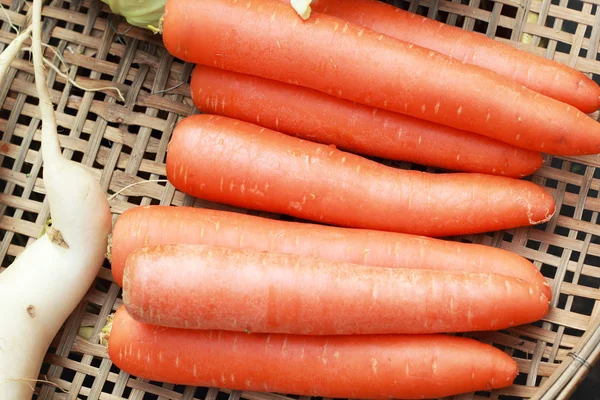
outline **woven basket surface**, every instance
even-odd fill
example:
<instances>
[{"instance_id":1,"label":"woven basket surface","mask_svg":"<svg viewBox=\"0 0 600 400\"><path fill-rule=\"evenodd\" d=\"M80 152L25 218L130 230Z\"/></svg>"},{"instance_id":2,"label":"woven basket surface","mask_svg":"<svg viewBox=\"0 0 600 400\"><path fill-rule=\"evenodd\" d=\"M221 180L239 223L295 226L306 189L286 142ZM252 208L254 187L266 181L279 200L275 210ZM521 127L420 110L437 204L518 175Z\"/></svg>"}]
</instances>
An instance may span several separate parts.
<instances>
[{"instance_id":1,"label":"woven basket surface","mask_svg":"<svg viewBox=\"0 0 600 400\"><path fill-rule=\"evenodd\" d=\"M96 176L108 193L114 193L133 183L165 178L165 154L172 130L180 119L195 112L189 93L189 78L193 66L171 57L162 46L161 37L145 30L131 27L98 0L53 0L44 6L43 41L54 47L68 65L71 81L96 91L82 91L51 69L47 69L65 156L84 164ZM520 374L513 386L498 391L463 395L455 399L480 399L567 398L578 386L600 354L600 193L600 155L580 157L549 157L532 179L553 194L559 210L551 221L540 226L450 239L469 241L511 250L531 260L547 278L555 294L550 313L543 321L498 332L468 334L509 352L518 362ZM230 391L225 389L184 387L139 379L115 368L97 337L108 316L122 304L121 290L113 281L107 260L93 287L59 332L48 353L39 378L53 382L36 385L37 399L181 399L278 400L297 396ZM474 30L544 57L553 58L598 78L600 63L597 59L600 34L600 1L476 0L391 1L396 6L469 30ZM29 52L21 52L0 91L0 261L0 272L39 236L49 215L41 174L40 123ZM185 195L163 182L149 182L129 188L110 201L114 218L133 206L154 204L221 208ZM0 52L16 36L8 21L18 27L24 26L29 4L22 0L0 0ZM49 48L45 56L58 67L64 68ZM82 326L88 327L89 340L78 334ZM420 168L406 163L393 163L397 168ZM530 35L531 44L521 43L522 35ZM118 89L126 99L123 103L114 88ZM538 22L527 22L534 14Z\"/></svg>"}]
</instances>

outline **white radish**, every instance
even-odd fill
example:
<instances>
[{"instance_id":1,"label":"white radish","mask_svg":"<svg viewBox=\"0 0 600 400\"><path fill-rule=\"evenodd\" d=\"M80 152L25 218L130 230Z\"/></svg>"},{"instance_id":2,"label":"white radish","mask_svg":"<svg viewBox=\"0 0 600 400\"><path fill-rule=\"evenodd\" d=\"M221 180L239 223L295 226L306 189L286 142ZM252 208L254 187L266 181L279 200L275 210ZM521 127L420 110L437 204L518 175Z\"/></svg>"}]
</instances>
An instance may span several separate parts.
<instances>
[{"instance_id":1,"label":"white radish","mask_svg":"<svg viewBox=\"0 0 600 400\"><path fill-rule=\"evenodd\" d=\"M0 85L3 81L11 64L17 56L20 51L22 46L26 40L28 38L32 28L30 25L26 30L17 35L5 49L5 50L0 53Z\"/></svg>"},{"instance_id":2,"label":"white radish","mask_svg":"<svg viewBox=\"0 0 600 400\"><path fill-rule=\"evenodd\" d=\"M54 111L48 92L42 61L41 36L41 0L33 0L32 47L36 85L42 122L41 150L44 163L43 178L53 224L45 234L25 250L0 276L0 399L14 400L31 399L33 395L32 388L39 374L43 359L51 342L64 322L80 302L92 284L103 262L112 225L110 209L106 195L95 178L80 165L63 157L60 148Z\"/></svg>"}]
</instances>

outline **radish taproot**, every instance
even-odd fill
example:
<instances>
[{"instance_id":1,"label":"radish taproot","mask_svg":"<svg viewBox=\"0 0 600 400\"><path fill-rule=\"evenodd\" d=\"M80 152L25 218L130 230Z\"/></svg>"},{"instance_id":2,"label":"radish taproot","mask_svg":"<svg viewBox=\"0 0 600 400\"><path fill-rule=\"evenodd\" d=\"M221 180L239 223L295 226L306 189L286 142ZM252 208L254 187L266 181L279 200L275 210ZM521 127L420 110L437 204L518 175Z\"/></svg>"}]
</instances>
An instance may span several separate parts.
<instances>
[{"instance_id":1,"label":"radish taproot","mask_svg":"<svg viewBox=\"0 0 600 400\"><path fill-rule=\"evenodd\" d=\"M128 255L123 280L123 300L129 314L138 321L161 326L190 329L240 331L312 335L394 334L415 334L498 330L539 320L547 314L550 302L537 284L510 277L488 273L472 273L460 271L377 267L333 261L315 257L208 245L175 244L143 247Z\"/></svg>"},{"instance_id":2,"label":"radish taproot","mask_svg":"<svg viewBox=\"0 0 600 400\"><path fill-rule=\"evenodd\" d=\"M113 278L118 285L123 286L123 273L127 258L132 252L146 246L177 243L214 245L319 257L329 260L384 267L447 270L471 272L485 272L514 277L537 285L550 300L552 295L548 282L531 262L515 253L490 246L435 239L427 237L380 231L342 228L302 222L285 221L233 212L192 207L158 206L131 207L117 218L112 234L111 257Z\"/></svg>"},{"instance_id":3,"label":"radish taproot","mask_svg":"<svg viewBox=\"0 0 600 400\"><path fill-rule=\"evenodd\" d=\"M32 28L30 24L26 29L19 33L17 35L11 42L0 54L0 85L2 85L9 69L12 63L18 55L25 41L29 38Z\"/></svg>"},{"instance_id":4,"label":"radish taproot","mask_svg":"<svg viewBox=\"0 0 600 400\"><path fill-rule=\"evenodd\" d=\"M201 65L196 65L191 80L191 92L194 103L200 111L229 117L257 124L270 129L324 144L332 144L343 150L393 160L405 161L457 171L483 173L520 178L531 174L542 166L543 160L541 153L523 149L480 135L462 131L401 114L362 105L306 88L272 80Z\"/></svg>"},{"instance_id":5,"label":"radish taproot","mask_svg":"<svg viewBox=\"0 0 600 400\"><path fill-rule=\"evenodd\" d=\"M80 165L63 157L60 148L55 117L48 91L42 61L41 36L41 0L33 0L32 47L36 87L42 120L41 151L44 164L43 180L53 225L46 229L46 233L30 245L0 275L0 380L0 398L15 400L31 399L34 393L32 389L38 376L44 357L51 342L64 322L83 298L96 277L104 259L111 226L111 215L108 201L97 180Z\"/></svg>"},{"instance_id":6,"label":"radish taproot","mask_svg":"<svg viewBox=\"0 0 600 400\"><path fill-rule=\"evenodd\" d=\"M456 60L448 56L376 32L329 15L313 12L306 21L302 20L290 5L276 0L256 0L245 2L234 0L166 0L162 41L172 55L185 61L267 78L310 88L355 102L404 114L490 137L526 149L559 155L596 154L600 152L600 124L574 107L538 93L492 71Z\"/></svg>"},{"instance_id":7,"label":"radish taproot","mask_svg":"<svg viewBox=\"0 0 600 400\"><path fill-rule=\"evenodd\" d=\"M204 114L188 116L177 125L170 141L166 161L167 178L180 191L202 199L249 209L261 210L328 224L348 227L392 231L436 237L485 232L538 224L549 220L555 212L555 201L543 188L529 181L485 174L467 173L436 174L393 168L357 155L338 150L334 147L304 140L231 118Z\"/></svg>"},{"instance_id":8,"label":"radish taproot","mask_svg":"<svg viewBox=\"0 0 600 400\"><path fill-rule=\"evenodd\" d=\"M207 387L222 387L236 390L280 393L337 398L401 399L436 398L470 392L503 388L511 385L518 373L517 363L509 356L493 346L468 338L440 334L420 335L332 336L328 337L191 330L167 328L144 324L134 320L122 305L114 315L108 336L108 354L113 363L122 370L140 378L167 383Z\"/></svg>"}]
</instances>

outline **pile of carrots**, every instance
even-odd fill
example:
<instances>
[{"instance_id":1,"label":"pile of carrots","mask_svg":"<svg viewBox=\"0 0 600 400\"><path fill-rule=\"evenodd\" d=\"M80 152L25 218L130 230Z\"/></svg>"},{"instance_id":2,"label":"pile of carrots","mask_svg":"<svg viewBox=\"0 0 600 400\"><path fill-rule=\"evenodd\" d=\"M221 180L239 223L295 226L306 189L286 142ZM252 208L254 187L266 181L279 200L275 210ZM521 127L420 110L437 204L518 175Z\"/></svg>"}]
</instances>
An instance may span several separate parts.
<instances>
[{"instance_id":1,"label":"pile of carrots","mask_svg":"<svg viewBox=\"0 0 600 400\"><path fill-rule=\"evenodd\" d=\"M162 29L164 44L173 56L197 64L191 83L192 98L201 113L183 119L173 132L166 161L168 181L184 193L221 204L294 217L295 222L220 210L166 206L134 207L121 215L113 229L111 255L113 279L123 288L124 306L114 315L108 346L111 359L121 369L145 379L181 384L340 398L433 398L510 386L519 372L515 361L500 349L455 333L498 330L539 320L547 314L553 292L533 263L504 249L443 239L447 237L543 224L555 215L555 200L541 187L524 178L542 166L542 154L578 155L600 153L600 125L586 114L600 107L600 88L583 74L552 61L542 59L487 38L420 17L376 0L313 0L311 16L304 19L284 0L167 0ZM449 171L435 174L390 167L379 160L408 161Z\"/></svg>"}]
</instances>

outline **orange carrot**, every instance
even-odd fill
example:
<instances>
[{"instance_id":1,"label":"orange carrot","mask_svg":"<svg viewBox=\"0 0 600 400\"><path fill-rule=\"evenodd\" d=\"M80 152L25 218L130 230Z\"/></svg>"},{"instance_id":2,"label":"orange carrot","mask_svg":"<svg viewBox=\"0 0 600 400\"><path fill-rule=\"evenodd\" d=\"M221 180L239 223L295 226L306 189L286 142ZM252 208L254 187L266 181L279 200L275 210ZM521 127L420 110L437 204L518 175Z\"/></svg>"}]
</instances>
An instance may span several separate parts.
<instances>
[{"instance_id":1,"label":"orange carrot","mask_svg":"<svg viewBox=\"0 0 600 400\"><path fill-rule=\"evenodd\" d=\"M178 328L314 335L391 334L416 334L496 330L537 321L548 313L549 301L536 285L513 278L494 274L416 269L375 267L327 260L314 257L206 245L175 244L143 247L131 253L127 260L123 280L123 300L129 314L138 321L155 325Z\"/></svg>"},{"instance_id":2,"label":"orange carrot","mask_svg":"<svg viewBox=\"0 0 600 400\"><path fill-rule=\"evenodd\" d=\"M489 246L449 241L398 233L333 227L308 223L291 222L225 211L187 207L161 206L138 206L125 211L116 221L112 235L111 262L112 273L116 283L121 286L127 257L134 251L142 247L165 244L204 244L319 257L329 260L384 267L485 272L517 278L537 285L547 298L551 299L552 294L546 279L530 261L514 253Z\"/></svg>"},{"instance_id":3,"label":"orange carrot","mask_svg":"<svg viewBox=\"0 0 600 400\"><path fill-rule=\"evenodd\" d=\"M266 211L339 226L401 232L433 237L485 232L541 223L550 219L555 210L554 200L543 188L529 181L490 175L470 173L431 174L418 171L393 168L329 146L300 139L226 117L201 114L188 117L180 122L173 133L167 154L166 169L168 179L178 190L199 198L249 209Z\"/></svg>"},{"instance_id":4,"label":"orange carrot","mask_svg":"<svg viewBox=\"0 0 600 400\"><path fill-rule=\"evenodd\" d=\"M262 77L310 88L355 102L404 114L490 137L526 149L560 155L596 154L600 152L600 124L574 107L542 95L496 73L474 65L466 64L445 55L390 37L330 15L315 13L304 22L290 5L276 0L256 0L245 2L234 0L167 0L163 26L163 41L169 52L182 60Z\"/></svg>"},{"instance_id":5,"label":"orange carrot","mask_svg":"<svg viewBox=\"0 0 600 400\"><path fill-rule=\"evenodd\" d=\"M540 153L519 148L487 137L458 130L401 114L366 106L324 94L314 90L254 76L198 65L192 74L191 89L192 97L197 108L203 112L221 115L250 122L291 135L326 144L332 144L341 149L393 160L401 160L458 171L485 173L517 177L523 177L531 174L541 167L543 160Z\"/></svg>"},{"instance_id":6,"label":"orange carrot","mask_svg":"<svg viewBox=\"0 0 600 400\"><path fill-rule=\"evenodd\" d=\"M118 368L135 376L153 381L205 387L217 387L248 391L267 392L339 398L401 399L422 398L438 398L462 393L503 388L511 385L518 372L515 361L499 349L472 339L447 335L420 335L334 336L330 337L243 333L222 331L203 331L166 328L136 322L121 306L115 313L108 342L109 357Z\"/></svg>"},{"instance_id":7,"label":"orange carrot","mask_svg":"<svg viewBox=\"0 0 600 400\"><path fill-rule=\"evenodd\" d=\"M476 65L493 71L517 82L535 91L576 107L587 114L596 111L600 106L600 87L583 73L561 63L541 57L487 37L480 33L468 31L425 17L404 10L378 0L313 0L311 7L314 12L323 13L337 17L409 43L441 53L466 63ZM288 4L290 0L282 0Z\"/></svg>"}]
</instances>

